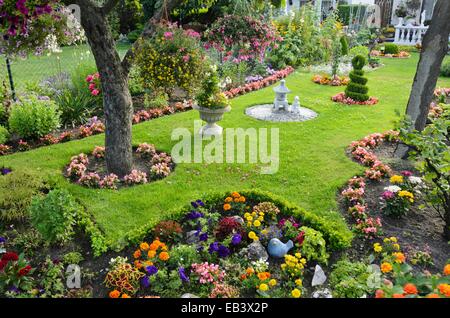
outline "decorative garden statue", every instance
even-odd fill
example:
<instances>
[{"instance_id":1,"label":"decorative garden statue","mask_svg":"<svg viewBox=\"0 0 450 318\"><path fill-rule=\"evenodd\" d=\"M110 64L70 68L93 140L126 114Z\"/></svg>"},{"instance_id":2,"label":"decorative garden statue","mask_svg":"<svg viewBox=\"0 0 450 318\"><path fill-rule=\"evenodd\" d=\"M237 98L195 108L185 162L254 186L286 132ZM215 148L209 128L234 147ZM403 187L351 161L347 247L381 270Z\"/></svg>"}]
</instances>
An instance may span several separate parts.
<instances>
[{"instance_id":1,"label":"decorative garden statue","mask_svg":"<svg viewBox=\"0 0 450 318\"><path fill-rule=\"evenodd\" d=\"M300 103L299 96L295 96L294 102L292 106L291 111L294 113L300 113L300 107L301 107Z\"/></svg>"},{"instance_id":2,"label":"decorative garden statue","mask_svg":"<svg viewBox=\"0 0 450 318\"><path fill-rule=\"evenodd\" d=\"M274 102L274 107L275 111L282 109L286 111L288 110L289 106L289 104L287 98L287 94L291 92L286 86L286 84L285 80L281 80L281 81L280 85L274 88L274 93L275 91L276 95Z\"/></svg>"},{"instance_id":3,"label":"decorative garden statue","mask_svg":"<svg viewBox=\"0 0 450 318\"><path fill-rule=\"evenodd\" d=\"M269 241L268 247L267 249L270 256L276 258L282 258L288 253L290 249L292 249L294 245L292 240L290 240L286 243L281 242L278 238L274 238Z\"/></svg>"}]
</instances>

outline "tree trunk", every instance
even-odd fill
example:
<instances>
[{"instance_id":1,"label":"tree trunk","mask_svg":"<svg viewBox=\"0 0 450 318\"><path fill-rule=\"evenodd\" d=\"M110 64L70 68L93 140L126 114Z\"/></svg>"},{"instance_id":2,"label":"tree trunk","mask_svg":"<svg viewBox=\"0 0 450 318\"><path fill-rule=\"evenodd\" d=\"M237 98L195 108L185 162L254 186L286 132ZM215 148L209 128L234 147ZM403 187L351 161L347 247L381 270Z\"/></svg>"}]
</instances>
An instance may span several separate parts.
<instances>
[{"instance_id":1,"label":"tree trunk","mask_svg":"<svg viewBox=\"0 0 450 318\"><path fill-rule=\"evenodd\" d=\"M106 132L105 133L105 145L106 149L105 156L107 169L109 173L113 173L121 177L131 172L132 168L132 121L133 109L132 100L128 86L128 78L127 74L122 67L120 58L115 48L115 43L108 26L105 15L101 8L88 4L84 1L80 1L81 13L81 24L84 29L94 56L101 80L104 107Z\"/></svg>"},{"instance_id":2,"label":"tree trunk","mask_svg":"<svg viewBox=\"0 0 450 318\"><path fill-rule=\"evenodd\" d=\"M450 0L438 0L435 5L431 23L423 39L422 45L422 49L408 104L406 113L413 122L413 126L417 131L422 131L425 127L429 111L429 107L432 100L433 94L439 75L442 61L448 50L448 42L450 31ZM396 150L396 156L402 158L406 157L409 149L405 144L399 144Z\"/></svg>"},{"instance_id":3,"label":"tree trunk","mask_svg":"<svg viewBox=\"0 0 450 318\"><path fill-rule=\"evenodd\" d=\"M444 217L445 219L444 236L447 240L450 240L450 211L449 206L446 206L446 209Z\"/></svg>"}]
</instances>

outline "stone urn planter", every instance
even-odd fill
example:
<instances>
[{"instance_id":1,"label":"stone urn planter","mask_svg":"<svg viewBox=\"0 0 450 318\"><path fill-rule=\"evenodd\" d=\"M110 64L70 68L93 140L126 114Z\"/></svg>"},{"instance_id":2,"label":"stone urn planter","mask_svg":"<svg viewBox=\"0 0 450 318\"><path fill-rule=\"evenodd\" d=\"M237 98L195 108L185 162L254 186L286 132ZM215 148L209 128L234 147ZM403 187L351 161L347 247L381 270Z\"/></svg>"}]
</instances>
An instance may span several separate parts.
<instances>
[{"instance_id":1,"label":"stone urn planter","mask_svg":"<svg viewBox=\"0 0 450 318\"><path fill-rule=\"evenodd\" d=\"M203 136L214 136L223 134L223 128L216 123L223 119L224 113L229 112L232 108L229 106L224 108L214 109L207 108L196 105L193 105L193 108L199 111L201 120L205 121L207 124L200 129L199 134Z\"/></svg>"}]
</instances>

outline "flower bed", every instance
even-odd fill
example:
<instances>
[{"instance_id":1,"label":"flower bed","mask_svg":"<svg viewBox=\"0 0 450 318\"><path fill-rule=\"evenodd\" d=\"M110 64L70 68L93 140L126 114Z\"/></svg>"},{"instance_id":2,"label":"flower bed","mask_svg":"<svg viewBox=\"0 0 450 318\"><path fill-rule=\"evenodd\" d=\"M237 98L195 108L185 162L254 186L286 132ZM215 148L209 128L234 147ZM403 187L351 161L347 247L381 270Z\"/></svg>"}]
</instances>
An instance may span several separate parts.
<instances>
[{"instance_id":1,"label":"flower bed","mask_svg":"<svg viewBox=\"0 0 450 318\"><path fill-rule=\"evenodd\" d=\"M350 80L349 77L345 76L337 76L331 77L327 75L317 75L313 76L312 81L317 84L323 85L336 86L344 86L348 84Z\"/></svg>"},{"instance_id":2,"label":"flower bed","mask_svg":"<svg viewBox=\"0 0 450 318\"><path fill-rule=\"evenodd\" d=\"M254 91L256 91L269 86L286 77L296 70L293 67L289 66L281 70L275 72L271 75L261 80L252 82L236 88L233 88L223 93L229 98L233 98L240 95Z\"/></svg>"},{"instance_id":3,"label":"flower bed","mask_svg":"<svg viewBox=\"0 0 450 318\"><path fill-rule=\"evenodd\" d=\"M120 186L129 186L146 183L164 178L168 176L174 168L174 164L170 155L163 152L157 152L154 145L143 143L138 146L135 151L135 165L140 167L132 170L130 174L120 178L114 174L107 174L106 172L104 159L105 155L105 148L99 146L95 147L90 156L82 153L71 158L71 162L65 169L65 176L74 182L90 188L97 188L117 190Z\"/></svg>"},{"instance_id":4,"label":"flower bed","mask_svg":"<svg viewBox=\"0 0 450 318\"><path fill-rule=\"evenodd\" d=\"M366 101L358 101L354 100L351 98L346 96L344 92L342 92L335 95L330 98L334 102L340 103L348 105L373 105L377 104L379 100L375 97L371 97Z\"/></svg>"},{"instance_id":5,"label":"flower bed","mask_svg":"<svg viewBox=\"0 0 450 318\"><path fill-rule=\"evenodd\" d=\"M111 298L138 296L143 297L169 297L192 296L217 298L232 297L288 297L299 298L309 290L303 284L304 276L310 274L307 264L316 263L327 264L330 251L345 243L346 239L331 230L330 226L323 220L269 195L253 191L239 193L234 192L225 196L221 195L212 196L206 200L199 200L192 202L190 207L185 209L177 220L162 221L150 230L151 234L147 241L140 241L129 262L127 258L121 257L112 260L105 281Z\"/></svg>"},{"instance_id":6,"label":"flower bed","mask_svg":"<svg viewBox=\"0 0 450 318\"><path fill-rule=\"evenodd\" d=\"M397 54L383 54L381 51L377 50L372 50L370 54L371 56L376 57L395 58L405 59L406 58L410 58L411 54L410 53L405 51L401 51Z\"/></svg>"}]
</instances>

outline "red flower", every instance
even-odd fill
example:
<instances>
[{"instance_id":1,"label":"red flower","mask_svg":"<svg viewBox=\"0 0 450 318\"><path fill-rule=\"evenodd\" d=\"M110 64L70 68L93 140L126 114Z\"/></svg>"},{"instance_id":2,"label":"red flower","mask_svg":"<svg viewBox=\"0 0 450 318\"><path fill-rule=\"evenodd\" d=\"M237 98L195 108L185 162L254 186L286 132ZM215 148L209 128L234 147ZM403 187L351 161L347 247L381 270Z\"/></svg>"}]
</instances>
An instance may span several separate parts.
<instances>
[{"instance_id":1,"label":"red flower","mask_svg":"<svg viewBox=\"0 0 450 318\"><path fill-rule=\"evenodd\" d=\"M1 260L4 261L8 262L9 261L16 261L20 258L19 257L15 252L8 252L4 254Z\"/></svg>"},{"instance_id":2,"label":"red flower","mask_svg":"<svg viewBox=\"0 0 450 318\"><path fill-rule=\"evenodd\" d=\"M18 271L18 276L20 277L25 276L31 271L32 267L29 265L27 265L27 266L23 268Z\"/></svg>"},{"instance_id":3,"label":"red flower","mask_svg":"<svg viewBox=\"0 0 450 318\"><path fill-rule=\"evenodd\" d=\"M303 244L305 237L305 232L303 231L301 231L296 238L297 239L295 239L300 246Z\"/></svg>"},{"instance_id":4,"label":"red flower","mask_svg":"<svg viewBox=\"0 0 450 318\"><path fill-rule=\"evenodd\" d=\"M8 263L8 261L0 260L0 271L4 269Z\"/></svg>"}]
</instances>

